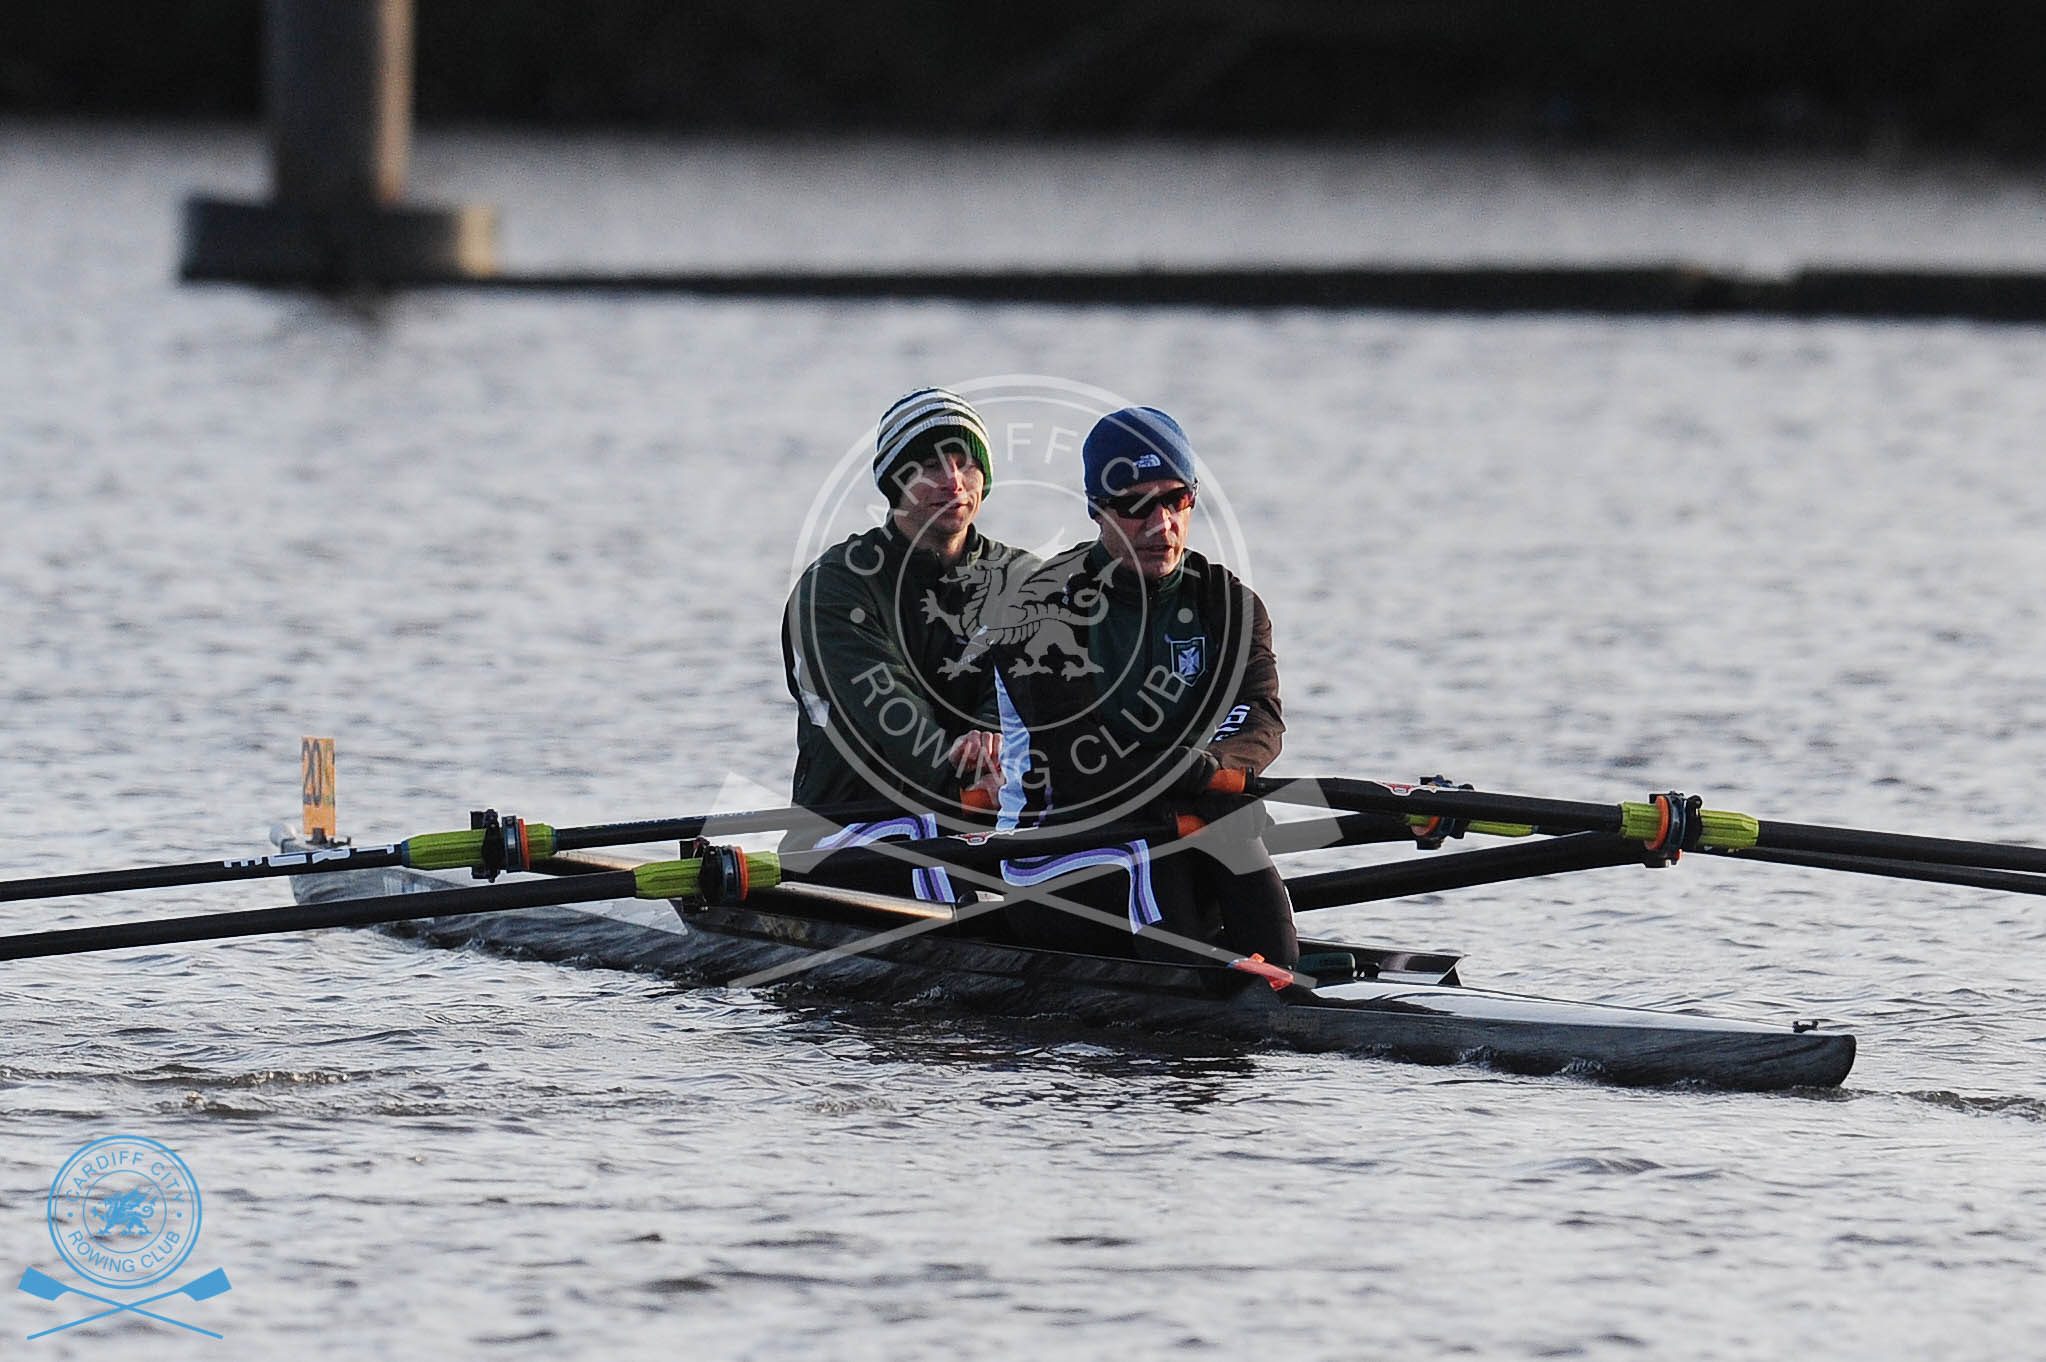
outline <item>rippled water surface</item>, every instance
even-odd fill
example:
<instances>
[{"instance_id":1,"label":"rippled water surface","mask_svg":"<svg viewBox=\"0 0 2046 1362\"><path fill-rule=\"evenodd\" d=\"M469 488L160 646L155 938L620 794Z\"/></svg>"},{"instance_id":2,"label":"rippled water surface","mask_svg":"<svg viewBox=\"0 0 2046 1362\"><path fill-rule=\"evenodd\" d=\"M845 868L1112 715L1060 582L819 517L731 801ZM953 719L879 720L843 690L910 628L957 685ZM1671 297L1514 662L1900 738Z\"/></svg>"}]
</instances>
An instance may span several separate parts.
<instances>
[{"instance_id":1,"label":"rippled water surface","mask_svg":"<svg viewBox=\"0 0 2046 1362\"><path fill-rule=\"evenodd\" d=\"M826 473L895 394L916 383L1029 372L1092 384L1180 414L1228 491L1277 630L1291 724L1282 772L1403 778L1439 769L1487 788L1607 801L1675 787L1769 818L2046 843L2041 627L2046 335L2032 328L965 307L443 294L346 303L170 282L179 197L261 183L251 137L7 127L0 142L0 878L261 851L267 825L295 813L299 735L337 736L343 828L370 842L456 826L484 803L564 825L771 801L786 785L791 723L774 628L804 518ZM60 1270L41 1211L55 1169L86 1140L129 1131L175 1147L207 1198L194 1268L225 1267L230 1294L159 1307L227 1334L220 1343L138 1319L14 1345L53 1356L939 1357L1161 1355L1973 1358L2046 1352L2036 1266L2046 1238L2045 907L2039 899L1695 858L1659 873L1629 869L1316 914L1316 931L1465 952L1467 981L1563 996L1827 1022L1860 1037L1858 1066L1837 1094L1658 1093L904 1010L880 1012L340 932L0 965L0 1269ZM991 155L987 215L937 207L966 150L719 148L475 138L423 147L421 192L495 196L525 263L1059 258L1093 259L1679 257L1763 267L1823 256L2026 263L1990 245L2035 192L1976 172L1548 166L1409 154L1345 158L1157 149ZM290 897L275 882L8 905L10 929L273 904ZM3 1326L16 1340L89 1309L14 1293Z\"/></svg>"}]
</instances>

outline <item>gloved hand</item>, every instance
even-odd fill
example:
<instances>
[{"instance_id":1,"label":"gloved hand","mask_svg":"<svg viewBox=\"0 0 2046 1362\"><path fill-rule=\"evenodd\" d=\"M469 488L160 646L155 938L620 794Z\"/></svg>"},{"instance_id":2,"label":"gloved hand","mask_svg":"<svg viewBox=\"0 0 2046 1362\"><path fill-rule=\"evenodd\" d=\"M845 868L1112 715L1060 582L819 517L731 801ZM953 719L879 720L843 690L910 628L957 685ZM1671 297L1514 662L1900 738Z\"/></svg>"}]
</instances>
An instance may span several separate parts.
<instances>
[{"instance_id":1,"label":"gloved hand","mask_svg":"<svg viewBox=\"0 0 2046 1362\"><path fill-rule=\"evenodd\" d=\"M1221 826L1229 836L1246 840L1261 838L1274 822L1264 800L1242 795L1207 794L1192 800L1191 811L1208 827Z\"/></svg>"},{"instance_id":2,"label":"gloved hand","mask_svg":"<svg viewBox=\"0 0 2046 1362\"><path fill-rule=\"evenodd\" d=\"M1185 807L1207 825L1225 824L1231 836L1249 840L1261 837L1272 821L1263 801L1238 794L1219 794L1210 792L1209 787L1216 773L1223 769L1219 760L1204 748L1186 748L1186 770L1173 782L1169 793L1174 803Z\"/></svg>"},{"instance_id":3,"label":"gloved hand","mask_svg":"<svg viewBox=\"0 0 2046 1362\"><path fill-rule=\"evenodd\" d=\"M1221 768L1219 760L1204 748L1185 747L1176 750L1182 754L1177 760L1182 764L1179 771L1165 791L1168 796L1178 799L1186 799L1205 794L1212 778Z\"/></svg>"}]
</instances>

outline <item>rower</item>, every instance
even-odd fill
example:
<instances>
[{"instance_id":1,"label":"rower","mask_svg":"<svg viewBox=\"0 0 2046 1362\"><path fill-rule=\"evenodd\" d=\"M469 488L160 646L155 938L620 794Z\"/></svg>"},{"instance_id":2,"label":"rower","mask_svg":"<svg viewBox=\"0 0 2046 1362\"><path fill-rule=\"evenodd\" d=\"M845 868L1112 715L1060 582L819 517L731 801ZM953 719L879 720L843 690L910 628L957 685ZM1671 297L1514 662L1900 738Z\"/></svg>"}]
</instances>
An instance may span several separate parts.
<instances>
[{"instance_id":1,"label":"rower","mask_svg":"<svg viewBox=\"0 0 2046 1362\"><path fill-rule=\"evenodd\" d=\"M807 807L887 801L905 810L901 817L839 830L818 844L859 844L881 838L930 836L939 831L931 810L962 812L961 800L978 791L984 808L998 787L1000 738L991 680L983 671L956 666L973 612L970 595L1022 557L1019 551L983 536L973 524L994 479L986 425L971 404L946 388L928 387L910 392L891 405L878 423L872 472L890 507L882 524L828 549L803 572L784 609L783 647L786 683L798 706L792 802ZM941 870L917 874L914 888L927 897L953 898ZM910 884L862 885L903 891Z\"/></svg>"},{"instance_id":2,"label":"rower","mask_svg":"<svg viewBox=\"0 0 2046 1362\"><path fill-rule=\"evenodd\" d=\"M1063 949L1128 951L1133 930L1140 955L1179 955L1172 939L1215 944L1286 967L1298 960L1298 944L1284 883L1261 840L1261 807L1221 808L1205 794L1218 770L1258 775L1279 755L1284 727L1270 618L1260 598L1230 570L1187 547L1199 480L1193 448L1179 423L1156 408L1134 407L1102 417L1083 443L1084 491L1097 536L1049 559L1024 597L1050 603L1078 654L1056 658L1041 638L1019 637L989 646L1003 725L1000 825L1107 822L1137 814L1197 812L1222 821L1195 842L1156 847L1143 840L1098 853L1010 863L1004 877L1017 886L1040 885L1096 910L1087 916L1024 895L1005 909L1011 927L1024 941ZM1128 931L1103 926L1106 912L1128 917ZM1077 883L1057 878L1085 867L1093 877Z\"/></svg>"}]
</instances>

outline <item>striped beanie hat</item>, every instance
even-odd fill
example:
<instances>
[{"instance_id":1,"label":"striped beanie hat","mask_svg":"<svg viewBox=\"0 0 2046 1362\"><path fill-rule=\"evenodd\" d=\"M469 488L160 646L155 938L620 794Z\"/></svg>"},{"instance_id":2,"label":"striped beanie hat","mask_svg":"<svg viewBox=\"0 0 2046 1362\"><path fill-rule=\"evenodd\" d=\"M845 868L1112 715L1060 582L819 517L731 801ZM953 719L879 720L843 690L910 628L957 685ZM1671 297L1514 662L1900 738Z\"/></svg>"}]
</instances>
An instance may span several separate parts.
<instances>
[{"instance_id":1,"label":"striped beanie hat","mask_svg":"<svg viewBox=\"0 0 2046 1362\"><path fill-rule=\"evenodd\" d=\"M927 387L909 393L895 401L878 423L873 471L875 482L894 500L887 475L904 460L918 460L957 448L960 443L982 471L985 491L992 489L993 475L988 436L982 418L966 400L945 388Z\"/></svg>"}]
</instances>

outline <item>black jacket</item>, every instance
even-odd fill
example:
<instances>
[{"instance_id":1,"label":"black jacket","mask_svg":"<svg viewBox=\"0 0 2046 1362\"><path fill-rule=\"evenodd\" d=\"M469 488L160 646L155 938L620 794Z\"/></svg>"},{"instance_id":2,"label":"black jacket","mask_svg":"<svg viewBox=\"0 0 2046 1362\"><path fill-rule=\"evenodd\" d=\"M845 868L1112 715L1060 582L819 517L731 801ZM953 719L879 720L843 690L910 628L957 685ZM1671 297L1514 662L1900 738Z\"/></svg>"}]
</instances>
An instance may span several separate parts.
<instances>
[{"instance_id":1,"label":"black jacket","mask_svg":"<svg viewBox=\"0 0 2046 1362\"><path fill-rule=\"evenodd\" d=\"M1012 624L987 649L995 667L1004 746L1003 821L1021 823L1112 815L1166 799L1184 803L1203 790L1216 768L1261 772L1280 754L1284 724L1270 618L1260 598L1228 569L1190 551L1172 578L1150 585L1111 565L1098 546L1082 545L1048 562L1007 613Z\"/></svg>"},{"instance_id":2,"label":"black jacket","mask_svg":"<svg viewBox=\"0 0 2046 1362\"><path fill-rule=\"evenodd\" d=\"M975 581L1023 557L1020 552L970 530L964 559L950 570L928 551L914 551L890 521L828 549L802 575L785 608L783 643L786 685L798 702L797 753L791 799L804 807L883 799L912 808L934 808L957 800L959 780L944 758L954 741L969 729L997 726L991 679L980 670L956 665L972 626L972 592Z\"/></svg>"}]
</instances>

